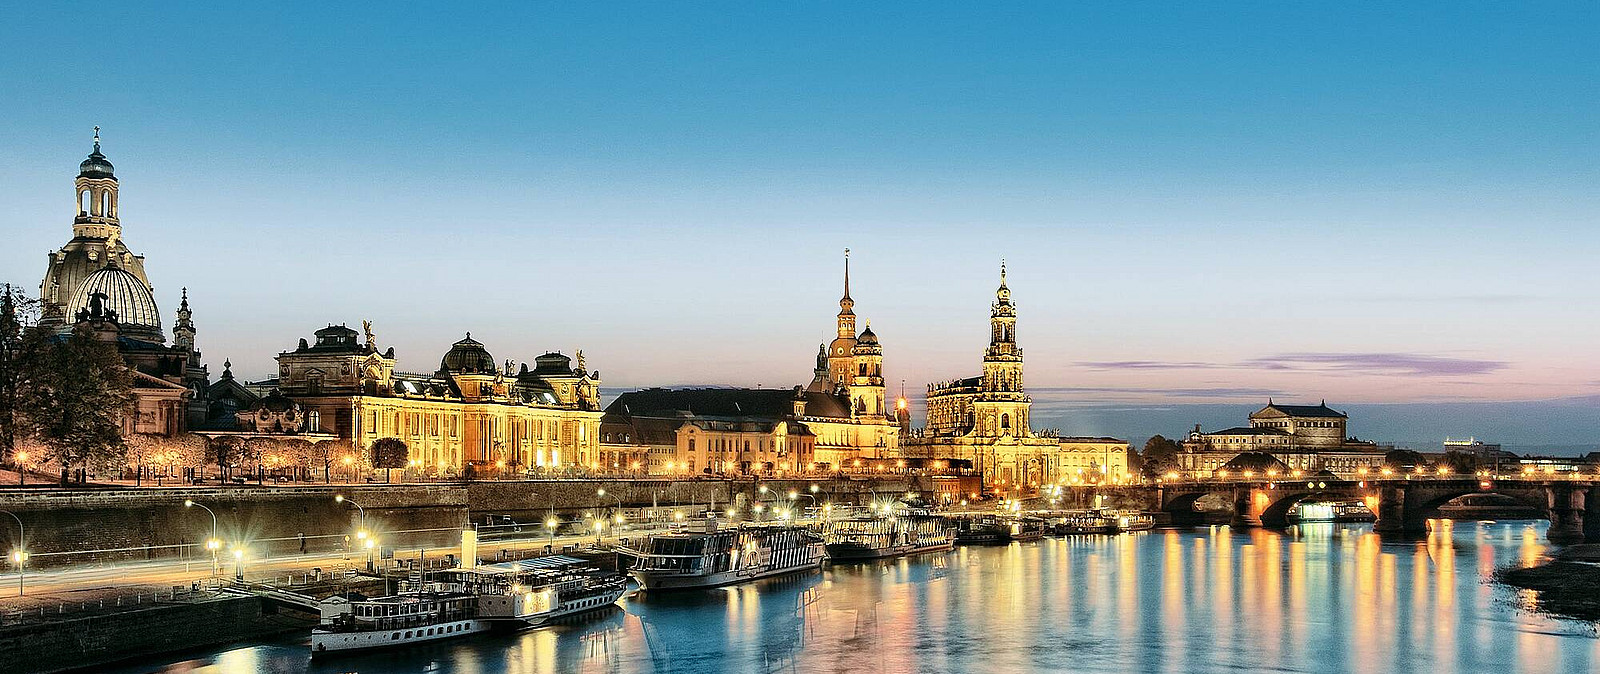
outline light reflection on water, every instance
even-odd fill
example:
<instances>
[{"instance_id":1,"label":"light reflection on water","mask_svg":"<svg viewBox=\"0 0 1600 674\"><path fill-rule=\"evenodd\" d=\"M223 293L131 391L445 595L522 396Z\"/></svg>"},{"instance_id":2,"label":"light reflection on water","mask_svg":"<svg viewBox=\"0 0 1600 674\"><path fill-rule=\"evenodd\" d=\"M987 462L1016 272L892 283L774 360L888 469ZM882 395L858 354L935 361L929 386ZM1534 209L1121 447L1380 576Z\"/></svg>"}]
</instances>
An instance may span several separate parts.
<instances>
[{"instance_id":1,"label":"light reflection on water","mask_svg":"<svg viewBox=\"0 0 1600 674\"><path fill-rule=\"evenodd\" d=\"M1365 525L1308 525L1281 532L1215 527L1120 536L1053 539L1004 547L963 547L949 553L871 564L842 565L817 574L702 592L632 597L617 609L573 624L312 663L302 640L250 645L162 666L120 670L230 674L257 672L437 672L443 674L531 674L549 672L938 672L993 671L1207 672L1268 670L1298 672L1581 672L1600 668L1600 641L1588 624L1544 618L1523 609L1529 598L1485 581L1498 564L1534 564L1545 553L1544 522L1439 522L1426 540L1382 540Z\"/></svg>"}]
</instances>

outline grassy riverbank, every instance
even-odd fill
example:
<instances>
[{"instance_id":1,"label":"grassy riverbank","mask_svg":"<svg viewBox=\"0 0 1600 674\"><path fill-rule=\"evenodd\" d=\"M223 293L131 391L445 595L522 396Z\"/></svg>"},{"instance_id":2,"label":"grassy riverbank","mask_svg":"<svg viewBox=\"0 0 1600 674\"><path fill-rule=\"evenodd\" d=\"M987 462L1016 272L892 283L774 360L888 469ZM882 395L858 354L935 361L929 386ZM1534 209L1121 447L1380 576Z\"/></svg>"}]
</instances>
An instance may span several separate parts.
<instances>
[{"instance_id":1,"label":"grassy riverbank","mask_svg":"<svg viewBox=\"0 0 1600 674\"><path fill-rule=\"evenodd\" d=\"M1495 573L1495 580L1510 586L1539 591L1537 605L1544 611L1561 616L1600 622L1600 544L1585 544L1566 548L1553 560L1537 566L1522 568L1502 568Z\"/></svg>"}]
</instances>

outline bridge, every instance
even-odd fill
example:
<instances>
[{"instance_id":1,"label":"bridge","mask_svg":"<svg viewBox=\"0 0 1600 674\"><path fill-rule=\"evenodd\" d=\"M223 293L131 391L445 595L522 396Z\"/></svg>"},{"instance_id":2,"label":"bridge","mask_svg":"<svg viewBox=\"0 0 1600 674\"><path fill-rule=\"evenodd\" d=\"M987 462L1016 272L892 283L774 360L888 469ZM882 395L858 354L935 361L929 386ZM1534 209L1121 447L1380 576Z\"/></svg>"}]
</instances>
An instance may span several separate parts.
<instances>
[{"instance_id":1,"label":"bridge","mask_svg":"<svg viewBox=\"0 0 1600 674\"><path fill-rule=\"evenodd\" d=\"M1587 540L1600 541L1600 494L1596 480L1583 478L1527 477L1396 476L1370 480L1354 480L1320 477L1285 479L1206 479L1162 482L1154 485L1115 487L1109 489L1137 490L1153 496L1159 510L1171 513L1175 523L1198 522L1195 502L1206 495L1221 494L1233 499L1233 526L1279 528L1288 526L1289 509L1303 500L1363 500L1377 517L1373 530L1382 533L1422 534L1428 532L1427 519L1439 517L1438 508L1457 497L1470 494L1489 493L1507 496L1542 510L1551 523L1546 535L1552 543L1569 544Z\"/></svg>"}]
</instances>

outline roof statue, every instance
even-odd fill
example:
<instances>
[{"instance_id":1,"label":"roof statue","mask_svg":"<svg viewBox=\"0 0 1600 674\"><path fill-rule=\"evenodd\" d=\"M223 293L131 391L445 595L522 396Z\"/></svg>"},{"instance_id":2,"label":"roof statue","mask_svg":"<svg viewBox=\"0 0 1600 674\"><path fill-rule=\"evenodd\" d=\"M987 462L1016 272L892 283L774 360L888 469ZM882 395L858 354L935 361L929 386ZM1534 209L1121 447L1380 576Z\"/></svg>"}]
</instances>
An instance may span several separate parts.
<instances>
[{"instance_id":1,"label":"roof statue","mask_svg":"<svg viewBox=\"0 0 1600 674\"><path fill-rule=\"evenodd\" d=\"M575 369L581 372L587 372L585 357L582 349L576 350L576 364Z\"/></svg>"},{"instance_id":2,"label":"roof statue","mask_svg":"<svg viewBox=\"0 0 1600 674\"><path fill-rule=\"evenodd\" d=\"M362 322L368 349L372 351L376 351L376 344L377 344L371 322L370 320L363 320Z\"/></svg>"}]
</instances>

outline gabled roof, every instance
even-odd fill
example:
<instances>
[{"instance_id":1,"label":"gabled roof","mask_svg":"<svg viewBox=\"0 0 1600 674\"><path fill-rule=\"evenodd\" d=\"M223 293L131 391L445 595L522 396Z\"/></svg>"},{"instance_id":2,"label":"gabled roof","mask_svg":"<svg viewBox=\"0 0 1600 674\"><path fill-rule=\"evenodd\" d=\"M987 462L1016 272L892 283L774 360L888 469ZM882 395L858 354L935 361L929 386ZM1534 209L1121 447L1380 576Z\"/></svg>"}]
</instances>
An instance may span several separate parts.
<instances>
[{"instance_id":1,"label":"gabled roof","mask_svg":"<svg viewBox=\"0 0 1600 674\"><path fill-rule=\"evenodd\" d=\"M844 418L850 417L848 403L839 396L825 392L801 390L798 394L791 389L707 388L670 389L651 388L620 394L606 409L607 414L621 414L637 417L751 419L780 420L790 415L797 396L805 399L805 416Z\"/></svg>"},{"instance_id":2,"label":"gabled roof","mask_svg":"<svg viewBox=\"0 0 1600 674\"><path fill-rule=\"evenodd\" d=\"M1243 452L1232 459L1222 466L1220 470L1238 471L1251 470L1256 471L1277 470L1286 472L1290 470L1287 465L1270 454L1259 452Z\"/></svg>"},{"instance_id":3,"label":"gabled roof","mask_svg":"<svg viewBox=\"0 0 1600 674\"><path fill-rule=\"evenodd\" d=\"M1204 435L1211 436L1224 435L1263 435L1286 436L1290 434L1286 431L1281 429L1271 428L1245 427L1235 427L1224 430L1204 432Z\"/></svg>"},{"instance_id":4,"label":"gabled roof","mask_svg":"<svg viewBox=\"0 0 1600 674\"><path fill-rule=\"evenodd\" d=\"M616 435L627 432L629 444L671 445L676 443L677 430L685 421L681 419L650 417L629 417L625 415L607 413L602 418L600 428L603 439L608 434L612 436L611 442L622 442Z\"/></svg>"},{"instance_id":5,"label":"gabled roof","mask_svg":"<svg viewBox=\"0 0 1600 674\"><path fill-rule=\"evenodd\" d=\"M1335 418L1348 418L1346 414L1339 412L1328 407L1325 403L1317 405L1287 405L1271 403L1257 412L1252 414L1251 419L1261 415L1265 415L1270 411L1275 411L1290 417Z\"/></svg>"}]
</instances>

